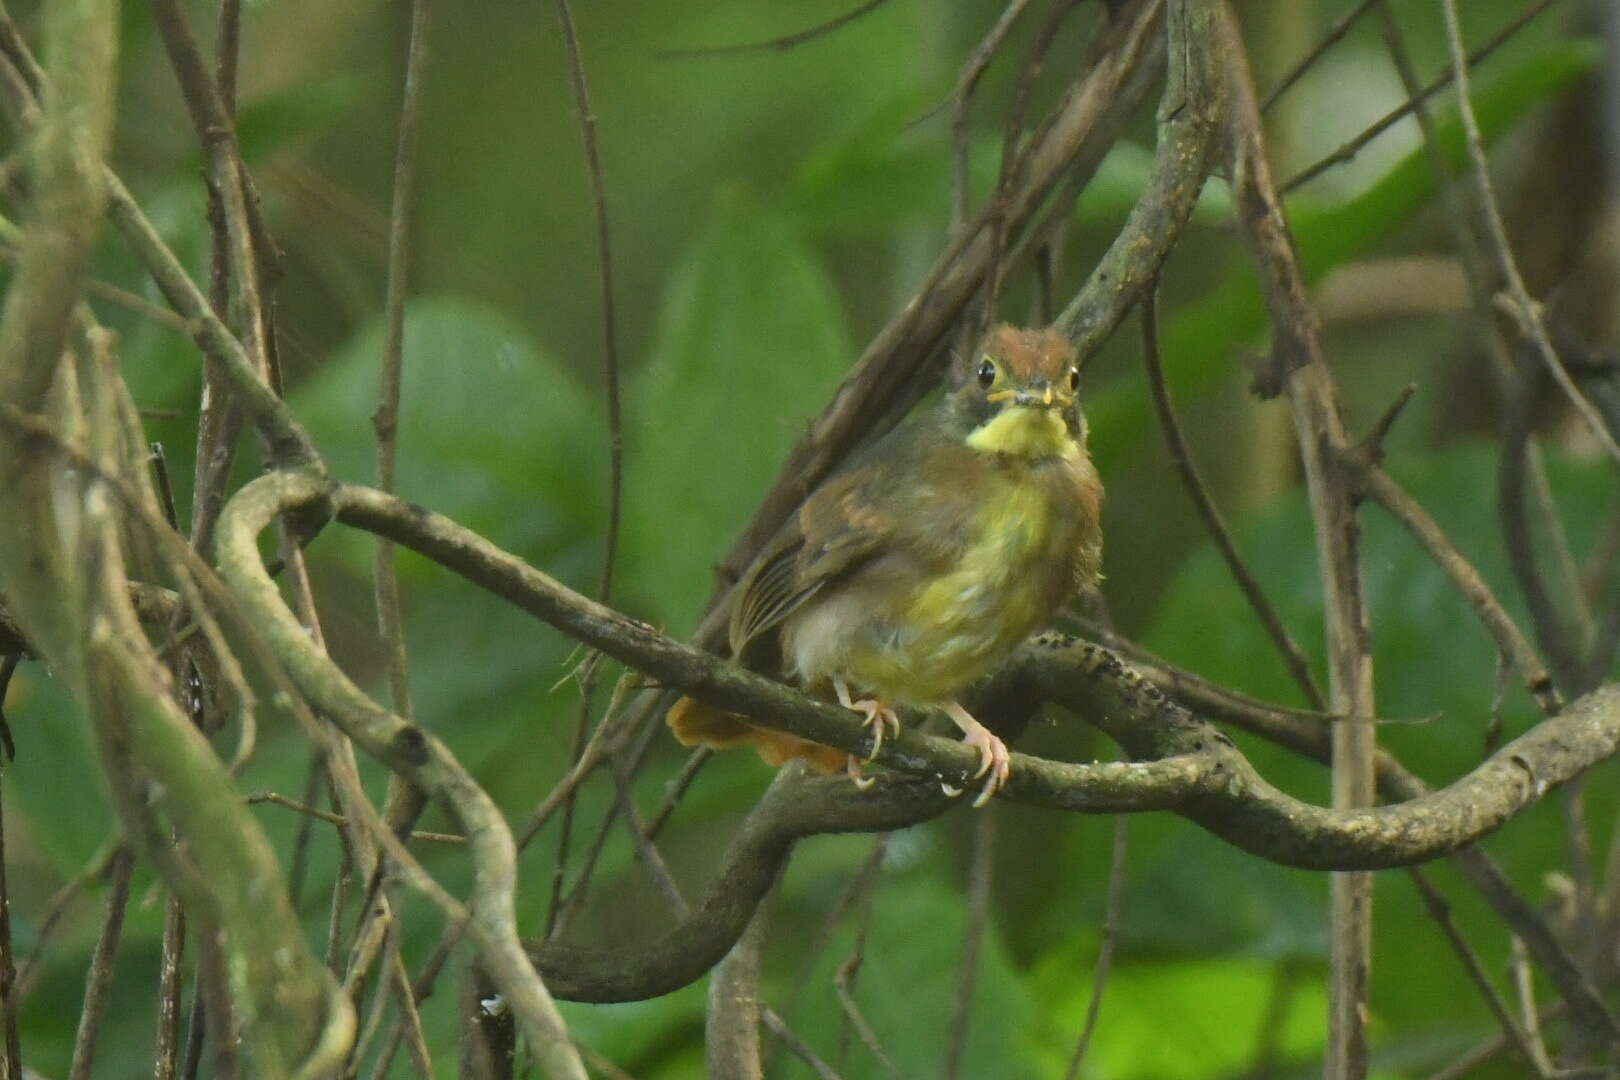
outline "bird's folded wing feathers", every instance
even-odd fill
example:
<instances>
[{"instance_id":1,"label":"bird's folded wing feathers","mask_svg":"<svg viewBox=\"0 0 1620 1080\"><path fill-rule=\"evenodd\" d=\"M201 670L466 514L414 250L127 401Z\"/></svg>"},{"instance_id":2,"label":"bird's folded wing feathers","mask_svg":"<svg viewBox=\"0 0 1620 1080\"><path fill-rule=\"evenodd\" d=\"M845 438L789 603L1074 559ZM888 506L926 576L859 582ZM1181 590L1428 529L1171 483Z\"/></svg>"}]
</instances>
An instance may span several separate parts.
<instances>
[{"instance_id":1,"label":"bird's folded wing feathers","mask_svg":"<svg viewBox=\"0 0 1620 1080\"><path fill-rule=\"evenodd\" d=\"M892 517L872 503L873 465L847 471L831 480L808 499L741 582L731 621L730 636L733 655L741 659L750 644L778 625L816 593L876 553L894 533Z\"/></svg>"}]
</instances>

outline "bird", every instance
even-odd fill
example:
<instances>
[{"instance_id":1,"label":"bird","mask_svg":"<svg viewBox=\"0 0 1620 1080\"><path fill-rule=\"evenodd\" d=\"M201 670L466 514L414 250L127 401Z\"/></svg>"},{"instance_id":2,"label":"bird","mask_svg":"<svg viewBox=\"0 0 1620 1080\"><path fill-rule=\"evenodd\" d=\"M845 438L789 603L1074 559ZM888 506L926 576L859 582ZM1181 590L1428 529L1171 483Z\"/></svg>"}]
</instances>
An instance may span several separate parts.
<instances>
[{"instance_id":1,"label":"bird","mask_svg":"<svg viewBox=\"0 0 1620 1080\"><path fill-rule=\"evenodd\" d=\"M1079 402L1080 374L1072 344L1056 330L998 325L979 347L952 361L949 392L859 453L811 494L750 565L734 590L728 636L732 658L752 670L782 678L859 713L873 734L872 756L899 727L897 707L941 710L981 755L976 777L986 777L974 805L981 806L1005 785L1011 769L1008 747L965 709L958 698L968 686L994 669L1078 591L1101 580L1103 485L1087 451L1087 430ZM844 768L861 787L869 783L856 756L760 726L687 697L672 706L665 719L680 743L717 749L752 744L772 766L800 757L821 773Z\"/></svg>"}]
</instances>

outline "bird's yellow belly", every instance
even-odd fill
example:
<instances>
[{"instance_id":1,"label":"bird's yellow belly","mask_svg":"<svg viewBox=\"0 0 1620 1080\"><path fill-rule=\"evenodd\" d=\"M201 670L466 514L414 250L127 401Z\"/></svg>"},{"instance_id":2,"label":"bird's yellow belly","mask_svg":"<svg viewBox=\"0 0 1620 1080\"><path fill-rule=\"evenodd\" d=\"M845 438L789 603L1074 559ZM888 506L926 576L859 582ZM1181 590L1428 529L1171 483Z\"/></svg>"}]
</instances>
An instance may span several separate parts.
<instances>
[{"instance_id":1,"label":"bird's yellow belly","mask_svg":"<svg viewBox=\"0 0 1620 1080\"><path fill-rule=\"evenodd\" d=\"M1053 510L1043 490L1009 482L999 486L981 506L974 527L975 538L952 565L920 585L891 593L886 610L871 612L854 634L846 658L845 677L856 686L890 700L921 705L946 702L1001 661L1050 614L1055 595L1054 576L1066 562L1062 537L1054 536Z\"/></svg>"}]
</instances>

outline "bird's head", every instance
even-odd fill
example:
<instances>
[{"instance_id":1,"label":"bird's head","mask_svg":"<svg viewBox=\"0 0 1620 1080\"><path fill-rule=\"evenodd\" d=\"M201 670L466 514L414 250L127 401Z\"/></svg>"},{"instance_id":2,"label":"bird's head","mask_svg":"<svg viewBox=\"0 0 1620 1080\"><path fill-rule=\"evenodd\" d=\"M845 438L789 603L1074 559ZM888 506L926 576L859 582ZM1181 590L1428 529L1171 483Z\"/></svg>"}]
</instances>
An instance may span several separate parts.
<instances>
[{"instance_id":1,"label":"bird's head","mask_svg":"<svg viewBox=\"0 0 1620 1080\"><path fill-rule=\"evenodd\" d=\"M1085 432L1078 402L1079 371L1073 346L1054 329L1029 330L1003 325L992 330L982 346L958 365L958 387L950 397L949 407L966 433L966 443L977 450L1035 460L1074 457L1083 451Z\"/></svg>"}]
</instances>

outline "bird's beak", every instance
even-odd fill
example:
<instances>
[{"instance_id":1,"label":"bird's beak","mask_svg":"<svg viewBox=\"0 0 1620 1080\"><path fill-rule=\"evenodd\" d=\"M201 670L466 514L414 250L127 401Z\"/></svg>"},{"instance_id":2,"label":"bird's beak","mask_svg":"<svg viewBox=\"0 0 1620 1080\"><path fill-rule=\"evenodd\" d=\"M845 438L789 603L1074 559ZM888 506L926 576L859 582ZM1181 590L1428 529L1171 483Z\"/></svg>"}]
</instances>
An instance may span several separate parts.
<instances>
[{"instance_id":1,"label":"bird's beak","mask_svg":"<svg viewBox=\"0 0 1620 1080\"><path fill-rule=\"evenodd\" d=\"M1038 389L1030 390L1021 390L1014 393L1012 400L1014 405L1032 407L1049 407L1058 402L1052 387L1048 385Z\"/></svg>"}]
</instances>

